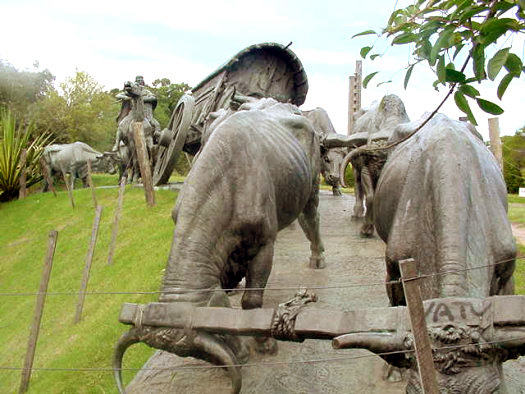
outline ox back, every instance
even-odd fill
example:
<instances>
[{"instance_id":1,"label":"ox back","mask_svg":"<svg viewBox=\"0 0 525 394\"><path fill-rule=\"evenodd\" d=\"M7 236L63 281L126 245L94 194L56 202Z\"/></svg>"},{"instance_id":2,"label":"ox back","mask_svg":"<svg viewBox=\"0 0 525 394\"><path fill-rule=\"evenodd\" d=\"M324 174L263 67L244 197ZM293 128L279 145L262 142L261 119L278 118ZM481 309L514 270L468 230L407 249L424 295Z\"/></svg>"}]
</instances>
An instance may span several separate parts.
<instances>
[{"instance_id":1,"label":"ox back","mask_svg":"<svg viewBox=\"0 0 525 394\"><path fill-rule=\"evenodd\" d=\"M396 279L399 274L396 261L411 257L420 262L420 274L434 275L422 280L422 294L424 299L454 296L485 297L492 295L513 293L512 276L516 251L507 212L506 190L501 171L492 154L466 123L453 120L438 114L412 137L398 146L390 155L384 167L378 184L374 201L375 226L379 235L387 244L386 257L390 279ZM399 285L389 296L393 305L403 304L405 300ZM407 134L411 127L397 128ZM447 271L460 271L451 274L435 275ZM394 140L403 136L394 134ZM507 263L497 264L510 259Z\"/></svg>"}]
</instances>

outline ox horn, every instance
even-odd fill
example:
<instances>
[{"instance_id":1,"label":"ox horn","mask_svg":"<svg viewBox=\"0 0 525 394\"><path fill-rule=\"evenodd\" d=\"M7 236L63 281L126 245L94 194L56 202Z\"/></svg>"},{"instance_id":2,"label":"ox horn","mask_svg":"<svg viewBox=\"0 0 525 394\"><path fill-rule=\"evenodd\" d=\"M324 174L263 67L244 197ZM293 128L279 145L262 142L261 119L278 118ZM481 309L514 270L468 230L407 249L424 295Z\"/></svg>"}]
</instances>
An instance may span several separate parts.
<instances>
[{"instance_id":1,"label":"ox horn","mask_svg":"<svg viewBox=\"0 0 525 394\"><path fill-rule=\"evenodd\" d=\"M331 345L336 349L355 348L363 348L369 350L375 354L399 351L404 349L404 341L402 336L390 334L391 333L353 333L339 336L334 338Z\"/></svg>"},{"instance_id":2,"label":"ox horn","mask_svg":"<svg viewBox=\"0 0 525 394\"><path fill-rule=\"evenodd\" d=\"M498 343L500 347L510 350L516 350L520 348L524 349L525 343L525 327L509 327L507 328L499 328L495 330L494 335L493 341ZM523 350L520 354L525 354Z\"/></svg>"},{"instance_id":3,"label":"ox horn","mask_svg":"<svg viewBox=\"0 0 525 394\"><path fill-rule=\"evenodd\" d=\"M136 343L141 342L140 337L138 333L136 328L131 328L128 332L124 333L118 341L114 351L113 360L113 372L119 393L125 394L125 391L122 380L122 375L121 371L122 367L122 362L125 351L132 345Z\"/></svg>"},{"instance_id":4,"label":"ox horn","mask_svg":"<svg viewBox=\"0 0 525 394\"><path fill-rule=\"evenodd\" d=\"M232 393L240 393L242 382L242 377L240 369L237 363L237 359L230 348L226 344L222 343L216 338L208 333L201 332L193 339L193 344L211 357L210 361L217 365L224 365L229 372L232 382Z\"/></svg>"},{"instance_id":5,"label":"ox horn","mask_svg":"<svg viewBox=\"0 0 525 394\"><path fill-rule=\"evenodd\" d=\"M345 180L345 172L347 167L350 162L359 152L359 148L358 148L350 150L350 151L344 158L341 164L340 169L340 180L341 184L344 188L348 188L347 187Z\"/></svg>"}]
</instances>

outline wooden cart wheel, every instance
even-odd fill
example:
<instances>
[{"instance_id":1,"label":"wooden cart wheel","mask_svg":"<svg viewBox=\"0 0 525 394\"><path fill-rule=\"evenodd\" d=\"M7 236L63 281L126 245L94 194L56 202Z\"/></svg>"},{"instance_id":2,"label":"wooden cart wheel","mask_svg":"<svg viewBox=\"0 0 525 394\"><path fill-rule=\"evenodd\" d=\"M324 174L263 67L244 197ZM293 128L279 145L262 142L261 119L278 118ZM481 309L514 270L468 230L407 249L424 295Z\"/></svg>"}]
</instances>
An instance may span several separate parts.
<instances>
[{"instance_id":1,"label":"wooden cart wheel","mask_svg":"<svg viewBox=\"0 0 525 394\"><path fill-rule=\"evenodd\" d=\"M179 100L173 112L168 128L163 130L159 138L159 142L153 174L153 181L154 185L161 185L167 183L172 173L181 151L184 145L191 124L195 99L192 96L184 95Z\"/></svg>"}]
</instances>

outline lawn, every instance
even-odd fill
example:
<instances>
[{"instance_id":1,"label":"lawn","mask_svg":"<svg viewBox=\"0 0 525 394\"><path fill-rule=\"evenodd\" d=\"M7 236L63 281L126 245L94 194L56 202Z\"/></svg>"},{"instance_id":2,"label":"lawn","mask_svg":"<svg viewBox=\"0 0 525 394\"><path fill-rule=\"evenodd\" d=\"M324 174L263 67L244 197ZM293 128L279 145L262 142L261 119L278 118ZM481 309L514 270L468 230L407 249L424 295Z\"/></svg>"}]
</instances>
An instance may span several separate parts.
<instances>
[{"instance_id":1,"label":"lawn","mask_svg":"<svg viewBox=\"0 0 525 394\"><path fill-rule=\"evenodd\" d=\"M88 288L88 292L115 292L123 294L88 295L85 300L83 318L79 324L73 324L77 296L73 294L79 290L88 246L91 236L94 212L90 189L74 190L75 208L70 205L67 192L60 190L55 198L52 193L34 194L25 199L0 205L0 254L2 258L0 266L0 293L35 293L38 289L50 230L56 229L59 234L48 292L61 294L47 296L33 368L97 368L102 370L71 373L64 371L33 371L29 393L101 393L115 387L109 364L113 345L127 327L118 323L119 309L124 302L146 303L157 299L157 295L140 295L135 292L157 292L159 288L168 253L174 226L170 215L177 194L169 190L156 190L156 207L146 207L143 189L127 185L113 266L106 265L118 192L117 188L96 189L98 202L104 207ZM2 297L0 304L0 367L10 366L19 367L23 365L27 340L32 319L35 300L33 295ZM20 370L0 370L0 392L14 393L18 390ZM126 367L140 367L153 351L142 344L131 349L125 360ZM116 177L94 176L96 185L116 185ZM129 372L123 376L129 380L135 373Z\"/></svg>"}]
</instances>

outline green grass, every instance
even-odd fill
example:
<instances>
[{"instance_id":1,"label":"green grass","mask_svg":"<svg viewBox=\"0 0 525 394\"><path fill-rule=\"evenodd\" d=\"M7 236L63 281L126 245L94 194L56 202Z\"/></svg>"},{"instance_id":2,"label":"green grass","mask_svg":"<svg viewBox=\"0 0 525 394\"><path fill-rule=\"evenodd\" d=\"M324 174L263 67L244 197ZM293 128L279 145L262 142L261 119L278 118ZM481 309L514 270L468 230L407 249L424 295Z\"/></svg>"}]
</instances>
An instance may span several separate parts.
<instances>
[{"instance_id":1,"label":"green grass","mask_svg":"<svg viewBox=\"0 0 525 394\"><path fill-rule=\"evenodd\" d=\"M48 291L54 293L78 293L93 224L94 212L90 189L74 190L76 208L70 206L67 192L61 190L56 198L50 193L36 193L23 200L0 204L0 293L35 293L38 289L50 230L57 229L59 234ZM167 190L156 191L156 207L146 207L143 189L127 185L113 266L106 265L118 188L96 189L97 199L104 208L89 282L88 291L110 292L158 291L169 250L174 225L170 217L177 193ZM155 295L124 294L120 295L88 295L85 301L82 322L73 325L77 297L70 295L47 295L33 368L109 368L113 346L126 327L117 321L122 302L146 303L157 299ZM36 298L32 296L2 297L0 304L0 367L22 367ZM111 372L106 371L73 372L69 371L33 371L29 393L111 393L116 391ZM132 348L124 361L125 367L139 368L154 351L140 344ZM0 393L15 393L18 389L21 371L0 370ZM115 185L118 178L105 175L95 175L94 180L97 185ZM124 373L125 380L129 380L135 372Z\"/></svg>"}]
</instances>

